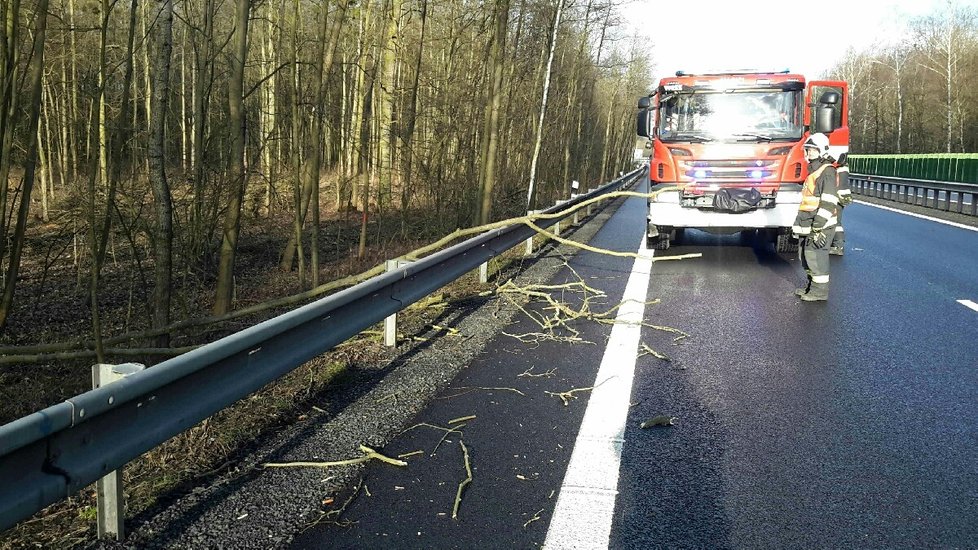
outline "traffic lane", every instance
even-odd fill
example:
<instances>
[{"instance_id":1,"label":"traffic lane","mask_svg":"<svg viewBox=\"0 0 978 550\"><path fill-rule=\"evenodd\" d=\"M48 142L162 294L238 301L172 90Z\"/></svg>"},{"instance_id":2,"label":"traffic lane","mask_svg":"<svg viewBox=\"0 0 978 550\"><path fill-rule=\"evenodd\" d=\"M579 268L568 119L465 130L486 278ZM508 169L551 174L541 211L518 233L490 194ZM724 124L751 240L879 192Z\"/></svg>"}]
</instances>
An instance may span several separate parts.
<instances>
[{"instance_id":1,"label":"traffic lane","mask_svg":"<svg viewBox=\"0 0 978 550\"><path fill-rule=\"evenodd\" d=\"M408 466L402 469L379 463L368 465L362 488L343 513L342 520L358 522L350 527L330 524L316 526L295 538L294 548L358 548L362 547L411 548L531 547L541 546L587 402L587 391L576 391L565 406L556 393L592 386L610 330L609 325L582 321L572 323L580 339L593 344L546 341L528 345L503 334L415 419L412 425L456 426L464 423L463 436L427 426L412 427L385 447L384 452L391 456L424 451L407 457ZM551 284L583 282L608 296L588 299L592 311L607 311L620 301L632 260L584 252L567 259L571 268L560 271ZM638 245L644 228L634 220L644 218L644 199L628 199L588 244L615 250L630 250ZM459 482L465 478L464 459L467 451L474 479L465 489L456 520L451 517ZM505 332L518 335L542 330L524 317ZM580 305L581 295L557 291L567 303ZM540 304L532 311L549 314ZM475 416L471 419L450 424L450 420ZM336 503L344 502L348 495L337 496Z\"/></svg>"},{"instance_id":2,"label":"traffic lane","mask_svg":"<svg viewBox=\"0 0 978 550\"><path fill-rule=\"evenodd\" d=\"M926 287L935 286L944 289L947 297L956 299L969 298L978 302L978 279L975 275L978 270L978 231L961 228L862 204L853 204L845 208L843 220L846 228L848 255L868 255L887 266L886 272L911 271Z\"/></svg>"},{"instance_id":3,"label":"traffic lane","mask_svg":"<svg viewBox=\"0 0 978 550\"><path fill-rule=\"evenodd\" d=\"M974 313L960 306L951 309L940 292L914 292L919 280L910 269L892 273L871 254L852 254L833 260L832 293L827 304L802 304L791 292L803 279L797 259L777 256L767 247L715 246L708 244L676 248L668 253L702 252L706 261L659 262L652 271L651 296L663 298L651 322L687 330L693 337L673 347L668 336L650 331L642 336L676 358L673 364L639 363L633 395L634 407L626 431L619 501L612 547L628 547L636 541L655 545L761 547L806 546L879 546L915 544L962 545L975 540L978 486L975 463L978 404ZM648 416L663 413L677 415L677 426L661 430L641 430L636 426ZM858 210L846 220L852 229L851 245L860 247ZM821 336L814 343L802 339L810 331Z\"/></svg>"}]
</instances>

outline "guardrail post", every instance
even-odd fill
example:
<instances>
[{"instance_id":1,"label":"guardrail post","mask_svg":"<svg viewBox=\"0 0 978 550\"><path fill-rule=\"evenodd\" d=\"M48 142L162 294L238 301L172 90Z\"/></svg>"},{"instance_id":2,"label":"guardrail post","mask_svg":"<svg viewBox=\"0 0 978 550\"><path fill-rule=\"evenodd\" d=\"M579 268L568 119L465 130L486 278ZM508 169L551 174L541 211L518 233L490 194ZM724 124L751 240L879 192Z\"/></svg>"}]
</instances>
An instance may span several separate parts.
<instances>
[{"instance_id":1,"label":"guardrail post","mask_svg":"<svg viewBox=\"0 0 978 550\"><path fill-rule=\"evenodd\" d=\"M125 536L124 524L125 518L125 504L122 473L121 469L109 473L97 481L97 528L98 538L113 538L118 541L122 541ZM97 364L92 366L93 389L97 389L120 380L131 374L145 369L144 365L136 363L126 363L117 365L107 364Z\"/></svg>"},{"instance_id":2,"label":"guardrail post","mask_svg":"<svg viewBox=\"0 0 978 550\"><path fill-rule=\"evenodd\" d=\"M562 220L558 219L554 227L554 235L560 236L560 227L561 221ZM565 200L556 200L554 206L556 207L561 205L562 204L568 202Z\"/></svg>"},{"instance_id":3,"label":"guardrail post","mask_svg":"<svg viewBox=\"0 0 978 550\"><path fill-rule=\"evenodd\" d=\"M579 223L579 216L580 210L576 209L573 214L573 216L572 225L577 226ZM570 199L570 200L574 200L581 195L575 194L577 193L572 193Z\"/></svg>"},{"instance_id":4,"label":"guardrail post","mask_svg":"<svg viewBox=\"0 0 978 550\"><path fill-rule=\"evenodd\" d=\"M488 283L488 261L483 263L479 267L479 283L484 284Z\"/></svg>"},{"instance_id":5,"label":"guardrail post","mask_svg":"<svg viewBox=\"0 0 978 550\"><path fill-rule=\"evenodd\" d=\"M592 204L594 203L589 203L586 208L586 216L590 217L592 214ZM589 194L593 191L589 187L586 191L587 194Z\"/></svg>"},{"instance_id":6,"label":"guardrail post","mask_svg":"<svg viewBox=\"0 0 978 550\"><path fill-rule=\"evenodd\" d=\"M384 345L388 347L392 347L396 346L396 336L397 314L396 312L385 318L384 325ZM402 260L386 260L386 271L389 272L393 271L407 264L409 262Z\"/></svg>"},{"instance_id":7,"label":"guardrail post","mask_svg":"<svg viewBox=\"0 0 978 550\"><path fill-rule=\"evenodd\" d=\"M524 256L531 256L533 253L533 241L535 234L529 237L525 242L525 249ZM539 210L531 210L527 212L528 217L534 215L540 212Z\"/></svg>"}]
</instances>

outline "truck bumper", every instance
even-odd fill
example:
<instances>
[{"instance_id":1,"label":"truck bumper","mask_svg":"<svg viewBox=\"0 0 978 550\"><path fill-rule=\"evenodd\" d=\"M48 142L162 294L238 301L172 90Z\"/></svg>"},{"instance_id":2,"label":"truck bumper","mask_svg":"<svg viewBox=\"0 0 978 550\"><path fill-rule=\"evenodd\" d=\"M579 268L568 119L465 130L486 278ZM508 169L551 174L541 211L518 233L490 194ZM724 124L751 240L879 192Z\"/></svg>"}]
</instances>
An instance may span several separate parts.
<instances>
[{"instance_id":1,"label":"truck bumper","mask_svg":"<svg viewBox=\"0 0 978 550\"><path fill-rule=\"evenodd\" d=\"M651 231L652 225L661 228L702 228L725 229L731 231L755 228L787 228L792 226L796 218L801 200L801 193L793 191L778 191L775 208L758 209L743 213L735 213L719 212L709 209L686 207L680 205L678 191L660 193L654 202L650 202L648 220Z\"/></svg>"}]
</instances>

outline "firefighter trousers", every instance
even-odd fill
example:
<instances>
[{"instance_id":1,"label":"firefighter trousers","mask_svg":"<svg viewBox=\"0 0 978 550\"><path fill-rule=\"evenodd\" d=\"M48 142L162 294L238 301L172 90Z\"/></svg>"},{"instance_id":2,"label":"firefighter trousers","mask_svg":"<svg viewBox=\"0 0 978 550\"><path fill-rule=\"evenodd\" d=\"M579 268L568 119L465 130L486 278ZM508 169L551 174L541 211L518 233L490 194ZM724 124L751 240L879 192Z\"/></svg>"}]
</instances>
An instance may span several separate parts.
<instances>
[{"instance_id":1,"label":"firefighter trousers","mask_svg":"<svg viewBox=\"0 0 978 550\"><path fill-rule=\"evenodd\" d=\"M826 238L826 245L820 248L816 247L810 238L806 238L800 243L799 252L800 258L804 269L811 282L820 285L827 285L829 282L829 250L837 229L833 226L822 231Z\"/></svg>"},{"instance_id":2,"label":"firefighter trousers","mask_svg":"<svg viewBox=\"0 0 978 550\"><path fill-rule=\"evenodd\" d=\"M838 221L835 231L834 236L831 240L830 248L844 248L845 242L845 232L842 220L843 208L840 208L837 215Z\"/></svg>"}]
</instances>

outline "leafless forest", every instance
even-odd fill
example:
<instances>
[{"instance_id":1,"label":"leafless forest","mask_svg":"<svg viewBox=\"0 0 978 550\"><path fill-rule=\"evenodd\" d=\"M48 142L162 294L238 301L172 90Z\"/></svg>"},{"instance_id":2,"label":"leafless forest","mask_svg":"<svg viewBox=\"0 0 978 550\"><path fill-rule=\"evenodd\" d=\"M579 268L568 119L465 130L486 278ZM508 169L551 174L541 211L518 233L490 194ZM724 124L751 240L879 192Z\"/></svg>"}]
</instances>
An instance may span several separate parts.
<instances>
[{"instance_id":1,"label":"leafless forest","mask_svg":"<svg viewBox=\"0 0 978 550\"><path fill-rule=\"evenodd\" d=\"M173 346L172 324L186 318L226 315L240 306L241 281L261 282L261 273L289 274L282 295L314 289L336 274L326 263L345 257L364 258L392 243L417 243L565 197L573 179L588 187L611 178L631 163L635 98L649 90L648 44L626 35L617 4L604 0L502 0L491 2L408 0L158 0L4 0L0 7L0 132L2 136L0 248L2 267L1 337L20 354L85 351L88 358L104 358L114 344L160 350ZM51 345L52 325L72 325L76 344ZM69 316L42 313L57 303ZM121 338L119 334L139 332L141 339Z\"/></svg>"},{"instance_id":2,"label":"leafless forest","mask_svg":"<svg viewBox=\"0 0 978 550\"><path fill-rule=\"evenodd\" d=\"M852 98L850 105L851 144L853 152L864 154L954 153L978 151L978 89L974 84L978 76L978 15L974 9L945 0L934 13L907 21L905 31L866 51L852 50L837 63L830 75L850 82Z\"/></svg>"}]
</instances>

